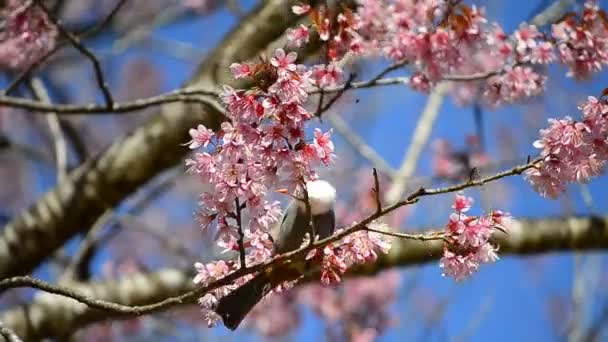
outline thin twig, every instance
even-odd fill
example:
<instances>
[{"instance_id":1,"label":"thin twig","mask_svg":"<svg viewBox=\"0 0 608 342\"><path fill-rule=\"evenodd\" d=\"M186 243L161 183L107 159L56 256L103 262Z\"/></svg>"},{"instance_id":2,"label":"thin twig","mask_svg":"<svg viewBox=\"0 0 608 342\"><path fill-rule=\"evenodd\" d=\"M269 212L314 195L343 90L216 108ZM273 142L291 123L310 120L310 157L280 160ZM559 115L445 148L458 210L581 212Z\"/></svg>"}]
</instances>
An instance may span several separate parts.
<instances>
[{"instance_id":1,"label":"thin twig","mask_svg":"<svg viewBox=\"0 0 608 342\"><path fill-rule=\"evenodd\" d=\"M377 82L378 81L391 72L405 66L410 63L408 62L410 61L400 61L392 64L386 68L369 81L371 83Z\"/></svg>"},{"instance_id":2,"label":"thin twig","mask_svg":"<svg viewBox=\"0 0 608 342\"><path fill-rule=\"evenodd\" d=\"M345 83L343 89L341 90L332 98L324 105L322 105L322 98L324 94L322 91L321 96L321 98L319 102L319 106L316 112L315 111L315 116L321 118L322 114L325 112L335 104L350 87L355 76L354 74L350 74L349 77Z\"/></svg>"},{"instance_id":3,"label":"thin twig","mask_svg":"<svg viewBox=\"0 0 608 342\"><path fill-rule=\"evenodd\" d=\"M41 8L45 13L49 19L57 28L60 33L65 36L76 49L90 60L93 66L97 83L104 97L106 108L110 109L113 108L114 102L112 95L101 69L101 65L94 53L93 53L81 43L80 38L65 29L62 25L61 20L54 16L40 0L34 0L37 6Z\"/></svg>"},{"instance_id":4,"label":"thin twig","mask_svg":"<svg viewBox=\"0 0 608 342\"><path fill-rule=\"evenodd\" d=\"M379 178L378 175L376 168L373 168L374 186L373 190L376 204L376 212L380 212L382 210L382 206L380 192Z\"/></svg>"},{"instance_id":5,"label":"thin twig","mask_svg":"<svg viewBox=\"0 0 608 342\"><path fill-rule=\"evenodd\" d=\"M94 250L98 240L98 236L102 229L113 219L115 214L112 209L108 209L102 214L85 236L74 256L59 279L59 283L63 283L74 280L76 279L77 271L80 266Z\"/></svg>"},{"instance_id":6,"label":"thin twig","mask_svg":"<svg viewBox=\"0 0 608 342\"><path fill-rule=\"evenodd\" d=\"M97 24L81 33L77 34L80 39L84 39L95 35L102 31L106 27L110 24L128 0L119 0L109 14Z\"/></svg>"},{"instance_id":7,"label":"thin twig","mask_svg":"<svg viewBox=\"0 0 608 342\"><path fill-rule=\"evenodd\" d=\"M313 246L317 237L316 234L316 226L315 228L312 212L308 190L306 186L306 183L304 183L302 188L303 190L304 196L303 200L305 204L306 214L307 219L308 218L309 222L310 238L308 246Z\"/></svg>"},{"instance_id":8,"label":"thin twig","mask_svg":"<svg viewBox=\"0 0 608 342\"><path fill-rule=\"evenodd\" d=\"M53 141L55 158L57 171L57 182L60 183L67 177L68 159L68 153L67 144L63 133L58 115L54 112L48 112L46 118ZM33 78L30 83L33 92L36 98L40 101L47 104L52 105L50 97L42 81L38 78Z\"/></svg>"},{"instance_id":9,"label":"thin twig","mask_svg":"<svg viewBox=\"0 0 608 342\"><path fill-rule=\"evenodd\" d=\"M443 232L439 231L435 232L429 232L421 234L416 234L400 233L389 231L385 231L368 227L366 226L364 230L381 234L395 237L405 239L422 241L443 240L449 242L445 236Z\"/></svg>"},{"instance_id":10,"label":"thin twig","mask_svg":"<svg viewBox=\"0 0 608 342\"><path fill-rule=\"evenodd\" d=\"M55 112L59 114L114 114L127 113L163 104L176 102L197 103L212 105L216 109L223 112L219 103L203 96L215 98L219 96L218 92L193 87L189 88L184 88L154 96L121 103L114 103L111 109L94 103L80 105L66 104L55 104L51 105L38 101L17 97L0 95L0 106L5 106L25 109L35 113L38 112Z\"/></svg>"}]
</instances>

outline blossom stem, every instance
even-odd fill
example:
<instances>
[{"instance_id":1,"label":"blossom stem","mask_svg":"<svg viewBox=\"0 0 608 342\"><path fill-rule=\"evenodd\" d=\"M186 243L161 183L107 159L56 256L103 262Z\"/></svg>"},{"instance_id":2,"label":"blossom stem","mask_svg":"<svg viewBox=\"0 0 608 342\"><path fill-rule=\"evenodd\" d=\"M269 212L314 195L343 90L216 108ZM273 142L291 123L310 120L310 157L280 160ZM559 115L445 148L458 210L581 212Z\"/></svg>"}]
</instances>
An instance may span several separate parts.
<instances>
[{"instance_id":1,"label":"blossom stem","mask_svg":"<svg viewBox=\"0 0 608 342\"><path fill-rule=\"evenodd\" d=\"M242 217L240 201L239 201L238 196L235 200L236 208L236 217L238 228L238 232L239 236L238 240L239 254L241 266L241 269L246 269L246 253L244 243L244 234L242 224Z\"/></svg>"},{"instance_id":2,"label":"blossom stem","mask_svg":"<svg viewBox=\"0 0 608 342\"><path fill-rule=\"evenodd\" d=\"M444 233L440 231L424 233L425 234L416 234L400 233L388 231L385 231L368 227L365 227L364 230L385 235L390 236L406 239L422 241L440 240L444 240L445 242L449 242L448 238L446 237Z\"/></svg>"}]
</instances>

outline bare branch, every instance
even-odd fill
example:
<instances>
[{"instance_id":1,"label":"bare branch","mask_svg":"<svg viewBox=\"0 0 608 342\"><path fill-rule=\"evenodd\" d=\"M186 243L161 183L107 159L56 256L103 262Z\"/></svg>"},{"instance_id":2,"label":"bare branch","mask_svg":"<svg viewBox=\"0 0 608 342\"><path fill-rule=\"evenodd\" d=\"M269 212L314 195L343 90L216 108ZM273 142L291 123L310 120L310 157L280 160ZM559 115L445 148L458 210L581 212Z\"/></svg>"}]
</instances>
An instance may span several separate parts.
<instances>
[{"instance_id":1,"label":"bare branch","mask_svg":"<svg viewBox=\"0 0 608 342\"><path fill-rule=\"evenodd\" d=\"M80 38L63 28L61 21L52 14L40 0L34 0L35 4L43 10L50 20L57 28L60 33L65 36L76 49L90 60L94 68L96 80L99 88L101 89L105 102L106 108L112 109L114 102L110 90L101 69L101 64L93 52L92 52L81 43Z\"/></svg>"},{"instance_id":2,"label":"bare branch","mask_svg":"<svg viewBox=\"0 0 608 342\"><path fill-rule=\"evenodd\" d=\"M424 147L431 133L434 123L438 116L447 86L445 83L440 83L435 88L430 95L428 99L425 107L420 115L415 129L413 134L411 143L408 148L402 163L388 191L385 195L385 200L389 203L393 203L399 200L405 191L407 181L412 177L414 173Z\"/></svg>"},{"instance_id":3,"label":"bare branch","mask_svg":"<svg viewBox=\"0 0 608 342\"><path fill-rule=\"evenodd\" d=\"M0 323L0 336L4 337L5 338L7 342L22 342L21 338L12 330L7 327L1 322Z\"/></svg>"},{"instance_id":4,"label":"bare branch","mask_svg":"<svg viewBox=\"0 0 608 342\"><path fill-rule=\"evenodd\" d=\"M214 99L220 96L218 92L211 90L194 87L187 87L169 92L154 96L121 103L114 103L111 109L103 105L98 105L93 103L81 105L67 104L50 104L40 101L31 100L23 98L0 95L0 105L9 107L25 109L35 113L42 113L53 112L64 115L71 114L117 114L133 112L155 106L177 102L190 103L195 103L209 105L223 112L223 108Z\"/></svg>"},{"instance_id":5,"label":"bare branch","mask_svg":"<svg viewBox=\"0 0 608 342\"><path fill-rule=\"evenodd\" d=\"M376 211L379 212L381 211L382 207L380 191L380 184L377 172L377 171L374 167L373 172L374 182L374 186L373 190L376 204Z\"/></svg>"},{"instance_id":6,"label":"bare branch","mask_svg":"<svg viewBox=\"0 0 608 342\"><path fill-rule=\"evenodd\" d=\"M370 162L372 166L376 168L381 172L392 178L396 175L396 171L371 147L359 136L358 136L338 114L332 114L325 117L325 118L333 127L359 154Z\"/></svg>"},{"instance_id":7,"label":"bare branch","mask_svg":"<svg viewBox=\"0 0 608 342\"><path fill-rule=\"evenodd\" d=\"M68 153L66 141L64 137L59 119L57 113L53 112L47 112L47 120L53 141L57 173L57 181L60 182L64 180L67 174L68 160ZM51 99L42 81L38 78L33 78L30 83L33 92L37 99L42 102L51 105Z\"/></svg>"}]
</instances>

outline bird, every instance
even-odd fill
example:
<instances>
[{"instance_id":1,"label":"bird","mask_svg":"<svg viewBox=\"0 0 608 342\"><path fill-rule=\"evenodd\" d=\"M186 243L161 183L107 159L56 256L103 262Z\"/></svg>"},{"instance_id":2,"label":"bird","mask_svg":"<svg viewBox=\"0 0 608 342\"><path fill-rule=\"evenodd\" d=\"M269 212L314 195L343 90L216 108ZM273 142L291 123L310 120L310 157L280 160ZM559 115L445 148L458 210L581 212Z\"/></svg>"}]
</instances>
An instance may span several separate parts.
<instances>
[{"instance_id":1,"label":"bird","mask_svg":"<svg viewBox=\"0 0 608 342\"><path fill-rule=\"evenodd\" d=\"M262 299L276 287L286 281L297 279L301 274L291 269L280 272L261 272L252 279L223 297L219 299L214 311L221 317L224 324L229 330L236 330L245 317L255 306ZM288 206L282 218L281 223L276 225L269 231L274 244L274 254L282 254L295 250L301 247L307 234L310 230L310 217L308 213L306 202L300 198L294 198ZM336 199L336 190L330 183L324 180L314 180L306 183L306 188L314 230L319 239L327 238L333 234L335 229L335 216L334 207Z\"/></svg>"}]
</instances>

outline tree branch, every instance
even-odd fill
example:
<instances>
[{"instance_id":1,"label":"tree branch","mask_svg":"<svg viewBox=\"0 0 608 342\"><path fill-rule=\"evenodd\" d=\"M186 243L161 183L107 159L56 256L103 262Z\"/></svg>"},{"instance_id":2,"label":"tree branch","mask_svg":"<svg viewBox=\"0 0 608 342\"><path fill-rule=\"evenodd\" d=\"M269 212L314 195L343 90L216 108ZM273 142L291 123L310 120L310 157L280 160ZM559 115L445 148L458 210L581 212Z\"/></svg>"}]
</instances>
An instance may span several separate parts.
<instances>
[{"instance_id":1,"label":"tree branch","mask_svg":"<svg viewBox=\"0 0 608 342\"><path fill-rule=\"evenodd\" d=\"M96 283L82 283L72 286L75 291L90 299L95 299L97 304L108 302L120 306L119 311L108 311L103 303L104 310L92 309L71 299L59 296L49 295L40 296L28 306L7 311L0 316L0 320L26 340L33 340L46 336L60 336L67 331L72 331L87 324L107 319L124 318L146 313L138 310L169 296L179 296L170 298L170 304L157 309L164 310L178 305L193 304L197 296L184 297L177 295L196 291L190 270L166 269L151 273L143 273L125 277L119 280ZM501 255L525 255L569 251L590 251L600 249L608 249L608 217L561 217L549 219L517 220L511 228L509 234L498 234L492 242L500 246ZM393 267L404 267L417 265L438 260L443 252L443 244L442 240L424 241L405 239L395 240L389 255L380 255L377 262L360 266L349 271L349 276L362 275L371 275ZM315 275L310 281L319 280Z\"/></svg>"},{"instance_id":2,"label":"tree branch","mask_svg":"<svg viewBox=\"0 0 608 342\"><path fill-rule=\"evenodd\" d=\"M114 103L111 92L105 79L101 69L101 65L95 54L83 45L78 37L65 29L59 19L55 17L51 11L39 0L34 0L35 4L45 12L49 19L57 28L60 33L66 37L71 44L73 46L82 54L90 60L94 68L96 81L104 97L106 107L110 109L112 108Z\"/></svg>"},{"instance_id":3,"label":"tree branch","mask_svg":"<svg viewBox=\"0 0 608 342\"><path fill-rule=\"evenodd\" d=\"M0 336L1 336L6 339L7 342L22 342L21 338L13 331L5 326L1 321L0 323Z\"/></svg>"},{"instance_id":4,"label":"tree branch","mask_svg":"<svg viewBox=\"0 0 608 342\"><path fill-rule=\"evenodd\" d=\"M80 105L70 104L50 104L45 102L16 97L0 95L0 105L5 106L29 110L33 113L42 113L53 112L64 115L73 114L115 114L128 113L156 106L178 102L191 103L197 103L203 105L213 106L218 111L223 112L223 108L215 101L220 94L216 91L194 87L188 87L180 89L154 96L121 103L114 103L111 109L104 105L99 105L92 103Z\"/></svg>"}]
</instances>

